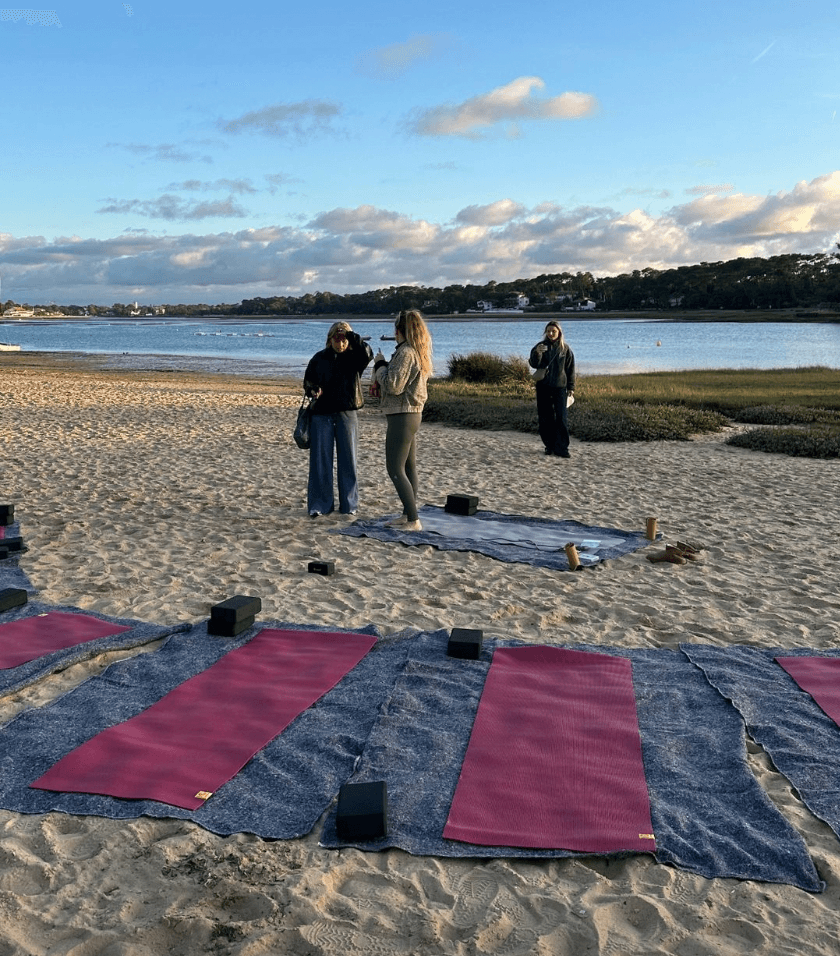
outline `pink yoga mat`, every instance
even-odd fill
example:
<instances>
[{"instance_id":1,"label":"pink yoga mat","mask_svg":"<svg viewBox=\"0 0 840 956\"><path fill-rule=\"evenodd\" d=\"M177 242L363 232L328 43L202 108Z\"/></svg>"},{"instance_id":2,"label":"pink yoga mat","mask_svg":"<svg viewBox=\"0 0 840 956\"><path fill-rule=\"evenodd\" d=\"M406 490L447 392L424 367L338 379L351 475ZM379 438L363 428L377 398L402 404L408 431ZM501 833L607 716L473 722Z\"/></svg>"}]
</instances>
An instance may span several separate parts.
<instances>
[{"instance_id":1,"label":"pink yoga mat","mask_svg":"<svg viewBox=\"0 0 840 956\"><path fill-rule=\"evenodd\" d=\"M365 656L377 640L371 636L355 634L264 629L246 644L232 651L204 671L183 683L139 715L105 730L61 759L31 786L48 790L93 793L132 799L151 799L188 809L197 809L223 784L234 776L255 754L332 687Z\"/></svg>"},{"instance_id":2,"label":"pink yoga mat","mask_svg":"<svg viewBox=\"0 0 840 956\"><path fill-rule=\"evenodd\" d=\"M52 652L130 630L129 626L118 625L87 616L60 612L50 612L43 614L0 625L0 669L8 669L36 659Z\"/></svg>"},{"instance_id":3,"label":"pink yoga mat","mask_svg":"<svg viewBox=\"0 0 840 956\"><path fill-rule=\"evenodd\" d=\"M541 646L496 649L490 668L443 837L481 845L565 849L586 852L655 851L648 794L644 773L630 662L624 658Z\"/></svg>"},{"instance_id":4,"label":"pink yoga mat","mask_svg":"<svg viewBox=\"0 0 840 956\"><path fill-rule=\"evenodd\" d=\"M775 659L790 675L799 686L811 696L818 705L836 724L840 725L840 658L808 657L776 657Z\"/></svg>"}]
</instances>

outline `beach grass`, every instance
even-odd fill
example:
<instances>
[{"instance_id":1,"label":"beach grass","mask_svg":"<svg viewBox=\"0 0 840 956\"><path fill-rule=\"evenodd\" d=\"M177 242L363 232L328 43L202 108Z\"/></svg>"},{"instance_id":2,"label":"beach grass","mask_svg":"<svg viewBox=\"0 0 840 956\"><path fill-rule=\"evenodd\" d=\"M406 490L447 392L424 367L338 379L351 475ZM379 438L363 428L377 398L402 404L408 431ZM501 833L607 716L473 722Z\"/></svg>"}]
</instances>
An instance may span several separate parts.
<instances>
[{"instance_id":1,"label":"beach grass","mask_svg":"<svg viewBox=\"0 0 840 956\"><path fill-rule=\"evenodd\" d=\"M822 367L763 370L702 370L585 376L576 381L575 402L569 413L570 434L580 441L630 441L689 440L696 435L720 431L732 422L761 426L727 439L732 444L763 451L822 458L840 458L840 372ZM492 381L483 381L480 372L491 365L481 352L473 363L470 356L455 356L447 378L431 380L423 419L455 427L537 432L534 387L522 359L498 360L492 364ZM502 374L507 361L509 374Z\"/></svg>"}]
</instances>

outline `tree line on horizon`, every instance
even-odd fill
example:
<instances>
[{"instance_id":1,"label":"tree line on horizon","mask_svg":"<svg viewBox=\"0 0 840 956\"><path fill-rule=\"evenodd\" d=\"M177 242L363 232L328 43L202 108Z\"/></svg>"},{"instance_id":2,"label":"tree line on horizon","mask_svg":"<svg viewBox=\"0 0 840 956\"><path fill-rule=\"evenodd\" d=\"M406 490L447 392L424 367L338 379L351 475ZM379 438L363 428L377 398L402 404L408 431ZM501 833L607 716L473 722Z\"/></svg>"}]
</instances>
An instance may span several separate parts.
<instances>
[{"instance_id":1,"label":"tree line on horizon","mask_svg":"<svg viewBox=\"0 0 840 956\"><path fill-rule=\"evenodd\" d=\"M403 309L419 309L430 314L454 314L477 310L479 302L492 302L497 309L511 307L520 295L529 298L528 312L554 312L594 302L596 311L706 310L817 309L840 312L840 253L788 254L764 258L744 258L659 270L647 268L615 276L595 277L589 272L546 274L510 282L491 282L481 285L450 285L443 288L406 285L348 294L325 292L306 293L302 296L276 296L245 299L237 304L164 304L167 316L246 315L278 316L339 314L358 315L391 315ZM49 308L53 313L128 316L161 309L161 305L137 307L116 302L113 306L36 306L31 308ZM3 310L19 305L10 300L3 304Z\"/></svg>"}]
</instances>

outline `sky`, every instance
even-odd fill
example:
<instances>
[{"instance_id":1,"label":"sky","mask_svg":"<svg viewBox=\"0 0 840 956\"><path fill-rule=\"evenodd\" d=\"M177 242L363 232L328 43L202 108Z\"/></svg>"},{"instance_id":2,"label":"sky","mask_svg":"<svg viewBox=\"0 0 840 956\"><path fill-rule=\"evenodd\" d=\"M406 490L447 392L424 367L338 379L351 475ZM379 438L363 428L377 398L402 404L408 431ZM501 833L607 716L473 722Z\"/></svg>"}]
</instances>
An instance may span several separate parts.
<instances>
[{"instance_id":1,"label":"sky","mask_svg":"<svg viewBox=\"0 0 840 956\"><path fill-rule=\"evenodd\" d=\"M56 8L0 8L3 80L0 162L0 278L2 299L28 304L231 303L258 296L351 293L403 285L439 287L588 271L595 277L745 257L834 252L840 237L840 7L838 0L617 0L427 1L423 3L250 0L238 3L185 0L58 0Z\"/></svg>"}]
</instances>

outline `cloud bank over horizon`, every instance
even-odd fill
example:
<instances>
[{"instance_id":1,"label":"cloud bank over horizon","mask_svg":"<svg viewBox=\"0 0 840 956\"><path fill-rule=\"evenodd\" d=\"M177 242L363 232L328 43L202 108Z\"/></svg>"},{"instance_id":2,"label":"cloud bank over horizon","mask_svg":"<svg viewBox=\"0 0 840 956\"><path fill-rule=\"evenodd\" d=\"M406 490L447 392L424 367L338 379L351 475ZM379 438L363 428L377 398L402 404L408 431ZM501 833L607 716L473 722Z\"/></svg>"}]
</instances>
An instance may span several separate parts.
<instances>
[{"instance_id":1,"label":"cloud bank over horizon","mask_svg":"<svg viewBox=\"0 0 840 956\"><path fill-rule=\"evenodd\" d=\"M238 302L245 298L323 291L344 294L397 285L442 286L512 280L550 273L587 271L599 276L738 258L833 251L840 237L840 169L768 196L729 193L721 186L697 187L697 197L655 216L638 208L625 213L607 206L563 206L548 201L531 207L507 197L484 205L466 205L448 222L436 222L371 205L326 210L299 226L274 226L204 234L157 235L145 230L132 230L110 239L0 235L4 299L33 304L55 301L64 304L101 304L138 299L151 303ZM242 196L250 187L246 181L185 181L181 188L197 190L222 183ZM179 213L179 197L162 197L156 215L167 219L167 202ZM192 217L202 218L196 205Z\"/></svg>"}]
</instances>

